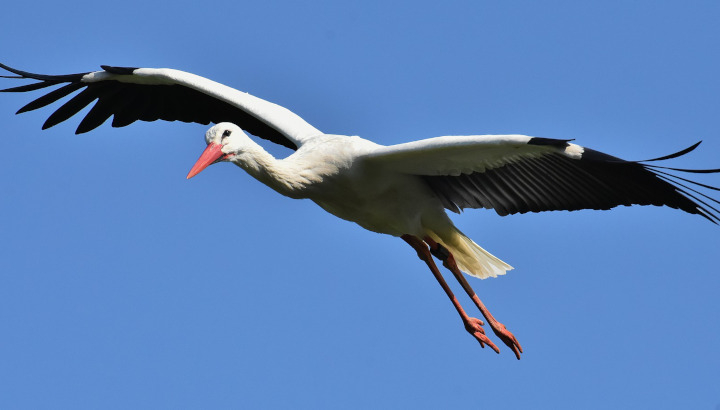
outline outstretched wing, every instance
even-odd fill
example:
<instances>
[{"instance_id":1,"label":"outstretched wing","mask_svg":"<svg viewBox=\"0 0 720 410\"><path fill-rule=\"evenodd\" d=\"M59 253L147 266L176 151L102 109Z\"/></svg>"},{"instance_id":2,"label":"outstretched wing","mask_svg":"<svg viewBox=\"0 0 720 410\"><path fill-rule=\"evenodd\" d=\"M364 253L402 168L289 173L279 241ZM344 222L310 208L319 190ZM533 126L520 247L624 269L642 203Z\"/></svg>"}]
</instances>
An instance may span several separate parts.
<instances>
[{"instance_id":1,"label":"outstretched wing","mask_svg":"<svg viewBox=\"0 0 720 410\"><path fill-rule=\"evenodd\" d=\"M19 113L34 110L50 104L77 91L82 90L56 110L43 125L44 130L68 119L97 99L95 104L79 124L76 133L84 133L96 128L113 115L112 127L126 126L138 120L147 121L159 120L193 122L203 124L223 122L231 122L255 135L295 150L305 141L321 132L290 111L285 108L191 73L170 69L136 68L101 66L103 71L63 75L43 75L26 72L0 64L0 68L15 74L12 78L40 80L38 82L1 90L3 92L28 92L55 86L61 86L20 108Z\"/></svg>"},{"instance_id":2,"label":"outstretched wing","mask_svg":"<svg viewBox=\"0 0 720 410\"><path fill-rule=\"evenodd\" d=\"M646 162L670 159L688 153L697 147L699 143L680 152L652 160L636 162L624 160L562 140L529 137L520 135L489 135L441 137L379 148L363 157L369 165L394 171L422 176L447 208L457 213L464 208L492 208L500 215L557 210L608 209L621 205L664 205L702 216L715 223L720 222L720 211L711 203L720 204L717 200L685 184L691 184L711 190L719 189L670 174L666 171L705 173L719 173L720 169L692 170L660 167Z\"/></svg>"}]
</instances>

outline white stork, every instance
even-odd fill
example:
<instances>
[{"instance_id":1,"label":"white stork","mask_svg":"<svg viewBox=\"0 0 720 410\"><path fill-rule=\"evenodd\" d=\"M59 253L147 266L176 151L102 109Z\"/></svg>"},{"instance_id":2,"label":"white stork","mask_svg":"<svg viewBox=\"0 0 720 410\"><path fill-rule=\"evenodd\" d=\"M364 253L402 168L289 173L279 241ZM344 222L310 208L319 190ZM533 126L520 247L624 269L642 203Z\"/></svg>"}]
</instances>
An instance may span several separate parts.
<instances>
[{"instance_id":1,"label":"white stork","mask_svg":"<svg viewBox=\"0 0 720 410\"><path fill-rule=\"evenodd\" d=\"M667 171L717 173L720 169L692 170L662 167L647 162L674 158L694 150L699 143L677 153L646 161L627 161L562 140L515 135L446 136L385 147L356 136L326 135L285 108L196 75L172 69L135 68L102 66L102 71L65 75L39 75L0 65L14 75L5 78L32 79L38 82L1 90L5 92L29 92L53 86L61 86L22 107L17 113L38 109L79 91L47 118L43 130L66 120L94 101L98 100L79 124L76 134L93 130L112 116L112 127L124 127L136 121L175 120L205 124L216 123L205 133L207 147L186 177L191 178L213 162L231 162L281 194L294 198L308 198L334 215L372 231L400 237L412 246L433 273L460 315L467 331L481 344L500 352L482 329L483 321L466 314L430 256L435 255L460 283L499 338L520 358L522 348L514 336L490 314L463 276L461 271L481 279L504 274L512 267L484 250L455 227L444 210L459 212L464 208L492 208L500 215L557 210L608 209L621 205L663 205L701 216L717 224L720 220L718 202L698 189L719 189L673 175ZM295 150L289 157L277 160L251 139L243 131Z\"/></svg>"}]
</instances>

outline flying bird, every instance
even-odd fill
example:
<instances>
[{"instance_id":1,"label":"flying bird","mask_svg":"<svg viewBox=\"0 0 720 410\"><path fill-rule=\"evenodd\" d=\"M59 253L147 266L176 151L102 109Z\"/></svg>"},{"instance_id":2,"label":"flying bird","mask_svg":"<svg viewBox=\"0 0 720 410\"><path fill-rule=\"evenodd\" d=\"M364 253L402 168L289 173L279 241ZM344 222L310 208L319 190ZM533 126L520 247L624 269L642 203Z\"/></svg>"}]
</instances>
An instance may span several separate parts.
<instances>
[{"instance_id":1,"label":"flying bird","mask_svg":"<svg viewBox=\"0 0 720 410\"><path fill-rule=\"evenodd\" d=\"M13 74L2 77L36 81L0 91L7 92L30 92L52 87L56 88L22 107L17 113L39 109L75 93L49 116L42 128L49 128L72 117L91 103L96 102L79 123L76 133L89 132L112 117L112 127L124 127L136 121L164 120L214 124L205 134L207 146L186 177L191 178L213 163L231 162L284 196L310 199L330 213L369 230L402 238L429 268L458 312L466 329L480 344L501 352L484 331L484 321L467 314L447 284L433 259L433 255L452 273L479 310L496 336L520 358L522 348L514 335L487 310L462 273L482 279L505 274L512 267L483 249L459 230L445 212L449 210L458 213L465 208L492 208L499 216L531 212L590 209L605 210L621 205L664 205L720 223L719 201L700 191L720 189L675 175L679 173L719 173L720 169L691 170L660 166L652 163L677 157L696 149L699 143L676 153L644 161L628 161L574 144L571 140L512 135L445 136L388 146L384 146L359 137L325 134L285 108L202 77L180 70L102 66L100 71L63 75L33 74L0 64L1 68ZM244 132L295 150L284 159L274 158Z\"/></svg>"}]
</instances>

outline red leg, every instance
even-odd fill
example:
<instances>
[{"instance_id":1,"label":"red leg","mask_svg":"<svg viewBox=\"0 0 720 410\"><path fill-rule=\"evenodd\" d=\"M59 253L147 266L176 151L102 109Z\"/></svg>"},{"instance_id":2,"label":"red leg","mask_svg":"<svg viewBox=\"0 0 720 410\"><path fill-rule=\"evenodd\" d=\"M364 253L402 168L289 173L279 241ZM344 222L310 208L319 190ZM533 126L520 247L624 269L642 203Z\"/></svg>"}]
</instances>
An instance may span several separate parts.
<instances>
[{"instance_id":1,"label":"red leg","mask_svg":"<svg viewBox=\"0 0 720 410\"><path fill-rule=\"evenodd\" d=\"M484 330L481 326L484 324L481 320L468 316L447 284L433 260L428 246L420 239L411 235L403 235L402 238L416 250L419 258L426 263L441 286L450 299L453 304L460 315L467 331L476 338L483 348L486 344L499 354L499 349L485 334Z\"/></svg>"},{"instance_id":2,"label":"red leg","mask_svg":"<svg viewBox=\"0 0 720 410\"><path fill-rule=\"evenodd\" d=\"M449 250L436 242L431 238L425 236L424 240L430 247L432 254L442 261L444 266L451 271L466 292L471 298L495 333L507 346L511 348L519 361L522 349L519 343L513 334L501 323L496 320L476 294L467 281L455 262L453 255L449 251Z\"/></svg>"}]
</instances>

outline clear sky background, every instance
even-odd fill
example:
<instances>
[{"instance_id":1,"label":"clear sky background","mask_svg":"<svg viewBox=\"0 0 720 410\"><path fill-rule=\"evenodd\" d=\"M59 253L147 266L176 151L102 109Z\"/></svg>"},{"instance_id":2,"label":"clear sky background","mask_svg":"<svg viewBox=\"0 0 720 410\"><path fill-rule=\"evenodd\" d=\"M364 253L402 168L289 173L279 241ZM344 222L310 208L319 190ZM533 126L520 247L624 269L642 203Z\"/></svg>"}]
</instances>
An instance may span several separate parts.
<instances>
[{"instance_id":1,"label":"clear sky background","mask_svg":"<svg viewBox=\"0 0 720 410\"><path fill-rule=\"evenodd\" d=\"M644 207L499 217L493 211L471 210L453 219L471 238L517 268L504 278L470 281L492 312L515 333L526 352L519 362L504 345L500 355L483 349L465 332L455 311L425 266L402 240L369 232L325 213L311 202L285 199L229 164L214 165L189 182L184 177L204 147L204 126L180 123L138 123L118 130L105 125L89 134L74 136L77 118L43 132L39 128L52 109L14 116L16 109L40 95L0 94L0 408L406 408L605 409L609 408L716 409L720 404L720 229L704 219L666 208ZM704 139L698 151L671 163L671 167L720 167L720 4L716 1L525 1L299 2L295 1L113 2L40 2L5 3L0 31L0 61L21 69L54 75L97 70L100 64L175 68L199 74L287 107L324 132L358 135L386 145L442 135L516 133L551 138L575 138L577 143L628 159L646 159L671 153ZM699 179L720 186L718 175ZM20 83L1 80L2 89Z\"/></svg>"}]
</instances>

